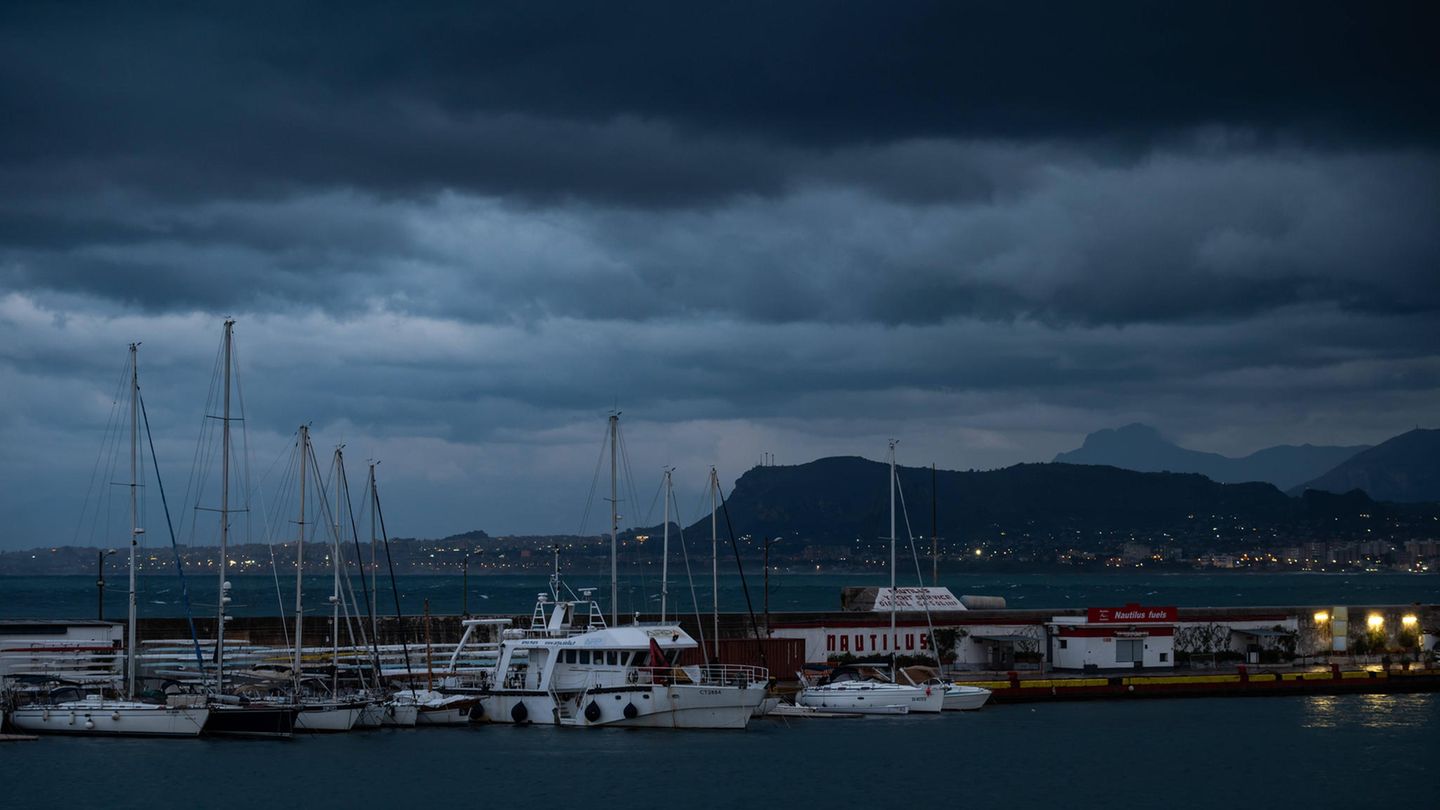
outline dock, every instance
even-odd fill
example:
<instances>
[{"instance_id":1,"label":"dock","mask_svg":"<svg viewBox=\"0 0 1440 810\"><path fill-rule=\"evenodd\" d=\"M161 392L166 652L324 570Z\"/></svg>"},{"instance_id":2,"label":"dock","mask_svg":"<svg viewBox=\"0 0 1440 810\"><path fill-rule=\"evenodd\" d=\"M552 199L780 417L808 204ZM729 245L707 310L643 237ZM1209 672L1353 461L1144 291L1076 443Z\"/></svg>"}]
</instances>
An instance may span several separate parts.
<instances>
[{"instance_id":1,"label":"dock","mask_svg":"<svg viewBox=\"0 0 1440 810\"><path fill-rule=\"evenodd\" d=\"M1440 668L1392 669L1374 668L1344 669L1337 663L1328 668L1299 671L1268 670L1253 672L1242 666L1233 672L1055 677L1023 677L1016 671L1001 679L957 679L957 683L991 689L993 703L1023 703L1082 700L1205 697L1249 697L1332 694L1440 692Z\"/></svg>"}]
</instances>

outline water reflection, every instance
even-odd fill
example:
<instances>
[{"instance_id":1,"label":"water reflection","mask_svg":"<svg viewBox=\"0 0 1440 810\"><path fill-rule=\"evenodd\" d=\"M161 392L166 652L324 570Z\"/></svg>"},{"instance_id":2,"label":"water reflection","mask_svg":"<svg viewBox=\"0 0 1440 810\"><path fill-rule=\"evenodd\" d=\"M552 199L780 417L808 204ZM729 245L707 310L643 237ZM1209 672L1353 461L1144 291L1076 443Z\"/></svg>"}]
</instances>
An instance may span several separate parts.
<instances>
[{"instance_id":1,"label":"water reflection","mask_svg":"<svg viewBox=\"0 0 1440 810\"><path fill-rule=\"evenodd\" d=\"M1362 695L1321 695L1305 698L1302 725L1306 728L1343 728L1388 729L1421 727L1431 721L1431 711L1425 695L1366 694Z\"/></svg>"}]
</instances>

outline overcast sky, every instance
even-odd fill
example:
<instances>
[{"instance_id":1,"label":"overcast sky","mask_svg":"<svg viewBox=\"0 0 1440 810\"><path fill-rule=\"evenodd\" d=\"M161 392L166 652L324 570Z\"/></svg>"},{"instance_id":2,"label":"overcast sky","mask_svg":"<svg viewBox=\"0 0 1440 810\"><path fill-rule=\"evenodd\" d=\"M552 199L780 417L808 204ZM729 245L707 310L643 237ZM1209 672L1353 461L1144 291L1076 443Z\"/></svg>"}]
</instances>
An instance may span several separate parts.
<instances>
[{"instance_id":1,"label":"overcast sky","mask_svg":"<svg viewBox=\"0 0 1440 810\"><path fill-rule=\"evenodd\" d=\"M168 485L181 488L191 468L223 318L233 316L256 480L307 421L321 453L343 441L354 464L379 457L391 534L601 532L603 519L580 525L609 407L623 409L632 471L646 503L623 508L639 523L663 464L672 464L688 511L712 462L728 483L770 451L782 465L835 454L883 457L886 437L899 437L901 463L975 469L1049 459L1097 429L1143 420L1192 448L1240 455L1275 443L1369 444L1435 420L1440 394L1440 103L1433 3L719 3L345 4L4 4L0 27L0 548L90 541L76 526L130 340L141 340L141 378Z\"/></svg>"}]
</instances>

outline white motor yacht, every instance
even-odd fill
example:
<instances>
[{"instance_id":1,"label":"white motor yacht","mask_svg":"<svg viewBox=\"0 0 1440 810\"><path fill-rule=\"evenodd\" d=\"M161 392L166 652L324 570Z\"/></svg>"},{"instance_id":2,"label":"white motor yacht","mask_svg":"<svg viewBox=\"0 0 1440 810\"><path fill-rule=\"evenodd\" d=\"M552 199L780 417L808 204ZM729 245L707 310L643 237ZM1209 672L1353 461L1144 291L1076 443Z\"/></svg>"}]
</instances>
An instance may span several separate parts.
<instances>
[{"instance_id":1,"label":"white motor yacht","mask_svg":"<svg viewBox=\"0 0 1440 810\"><path fill-rule=\"evenodd\" d=\"M597 603L590 598L590 589L581 589L582 598L566 601L540 594L529 629L512 628L502 633L495 666L475 692L480 698L484 719L496 723L531 723L581 727L604 726L702 729L745 728L768 691L768 671L758 667L731 665L675 665L679 655L699 646L677 623L659 623L608 627ZM552 589L558 596L563 586L552 576ZM466 637L482 622L467 622Z\"/></svg>"}]
</instances>

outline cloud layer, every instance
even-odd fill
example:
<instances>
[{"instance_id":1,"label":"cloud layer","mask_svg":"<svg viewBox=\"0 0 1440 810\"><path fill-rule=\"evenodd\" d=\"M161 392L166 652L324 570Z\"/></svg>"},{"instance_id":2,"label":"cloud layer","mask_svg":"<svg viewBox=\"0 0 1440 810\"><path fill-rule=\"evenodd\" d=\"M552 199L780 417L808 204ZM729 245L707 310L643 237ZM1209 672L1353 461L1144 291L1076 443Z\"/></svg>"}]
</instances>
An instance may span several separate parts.
<instances>
[{"instance_id":1,"label":"cloud layer","mask_svg":"<svg viewBox=\"0 0 1440 810\"><path fill-rule=\"evenodd\" d=\"M675 463L699 485L712 462L731 479L769 450L786 463L828 453L877 454L897 435L907 462L967 468L1045 459L1092 429L1142 419L1204 448L1239 454L1279 442L1370 443L1431 419L1440 391L1440 156L1431 6L1159 9L1148 3L1068 10L1045 6L734 6L708 13L670 5L553 8L504 5L400 12L386 6L120 9L12 5L0 16L0 254L0 439L9 450L0 468L8 547L59 541L50 519L89 471L127 341L141 339L147 399L169 461L188 464L223 316L236 315L253 444L268 460L301 421L314 423L317 439L385 460L399 533L576 531L607 407L625 409L636 478Z\"/></svg>"}]
</instances>

